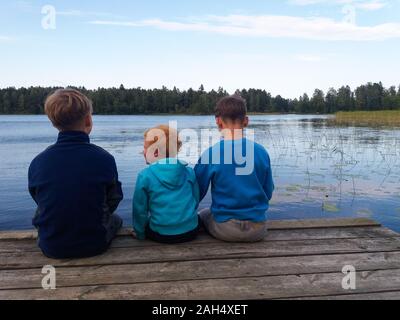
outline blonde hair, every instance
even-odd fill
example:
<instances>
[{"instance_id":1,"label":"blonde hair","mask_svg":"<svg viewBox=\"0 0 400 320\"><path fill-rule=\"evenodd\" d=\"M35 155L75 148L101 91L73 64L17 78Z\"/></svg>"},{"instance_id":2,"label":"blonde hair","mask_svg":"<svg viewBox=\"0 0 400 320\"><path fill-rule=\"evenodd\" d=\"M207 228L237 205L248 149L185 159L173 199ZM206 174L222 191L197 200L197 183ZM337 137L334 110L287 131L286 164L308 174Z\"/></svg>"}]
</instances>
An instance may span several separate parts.
<instances>
[{"instance_id":1,"label":"blonde hair","mask_svg":"<svg viewBox=\"0 0 400 320\"><path fill-rule=\"evenodd\" d=\"M45 107L45 112L48 117L56 128L60 130L70 130L75 128L88 114L92 113L93 109L91 100L77 90L73 89L59 89L46 98Z\"/></svg>"},{"instance_id":2,"label":"blonde hair","mask_svg":"<svg viewBox=\"0 0 400 320\"><path fill-rule=\"evenodd\" d=\"M147 130L144 134L145 141L149 147L153 145L158 142L164 142L165 146L162 146L165 152L166 158L175 156L180 150L182 146L182 141L179 139L177 131L173 128L172 128L167 125L160 125L158 126Z\"/></svg>"}]
</instances>

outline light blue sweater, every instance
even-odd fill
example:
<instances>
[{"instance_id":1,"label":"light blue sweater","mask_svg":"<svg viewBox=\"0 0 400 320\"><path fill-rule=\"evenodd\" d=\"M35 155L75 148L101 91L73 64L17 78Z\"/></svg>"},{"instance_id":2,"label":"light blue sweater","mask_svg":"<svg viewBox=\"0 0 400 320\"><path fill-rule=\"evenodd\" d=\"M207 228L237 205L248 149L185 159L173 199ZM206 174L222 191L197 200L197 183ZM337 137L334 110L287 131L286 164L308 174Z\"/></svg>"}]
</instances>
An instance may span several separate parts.
<instances>
[{"instance_id":1,"label":"light blue sweater","mask_svg":"<svg viewBox=\"0 0 400 320\"><path fill-rule=\"evenodd\" d=\"M244 139L231 141L222 141L205 152L195 167L195 171L200 189L200 200L205 197L211 184L212 203L211 211L216 221L222 223L233 219L245 221L261 222L266 220L266 213L269 208L269 202L272 197L274 189L270 158L264 147L250 140ZM235 159L244 160L238 155L247 156L247 161L244 163ZM244 169L240 175L240 169L249 168L247 173ZM212 161L213 157L218 159L218 161Z\"/></svg>"},{"instance_id":2,"label":"light blue sweater","mask_svg":"<svg viewBox=\"0 0 400 320\"><path fill-rule=\"evenodd\" d=\"M181 162L176 159L163 159L151 165L140 173L137 179L136 188L133 201L133 223L138 239L145 239L145 228L148 223L151 229L159 234L169 236L183 234L194 230L198 225L198 219L197 210L199 203L199 189L193 169L189 168L186 163Z\"/></svg>"}]
</instances>

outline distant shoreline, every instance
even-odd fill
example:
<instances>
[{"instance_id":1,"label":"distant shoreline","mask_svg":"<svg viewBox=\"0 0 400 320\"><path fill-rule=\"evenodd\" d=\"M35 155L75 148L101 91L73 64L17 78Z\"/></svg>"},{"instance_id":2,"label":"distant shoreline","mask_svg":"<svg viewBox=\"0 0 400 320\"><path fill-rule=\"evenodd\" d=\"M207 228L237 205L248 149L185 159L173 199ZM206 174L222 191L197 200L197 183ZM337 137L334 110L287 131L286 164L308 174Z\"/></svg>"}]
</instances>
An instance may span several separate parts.
<instances>
[{"instance_id":1,"label":"distant shoreline","mask_svg":"<svg viewBox=\"0 0 400 320\"><path fill-rule=\"evenodd\" d=\"M331 88L325 92L317 88L312 95L304 94L297 98L286 98L280 95L274 96L266 90L250 88L235 91L246 101L249 113L254 114L333 114L340 111L363 110L362 111L395 109L400 110L400 89L395 86L386 89L381 82L377 83L370 82L353 90L348 86L343 86L337 89ZM92 100L95 112L102 115L150 115L167 114L206 115L213 114L214 107L221 98L230 94L222 87L217 90L206 91L203 85L197 90L192 89L182 90L175 87L171 89L164 87L158 89L126 88L122 85L118 88L100 88L89 90L83 87L75 87ZM22 88L9 87L0 89L0 114L43 114L45 97L61 87L34 87Z\"/></svg>"},{"instance_id":2,"label":"distant shoreline","mask_svg":"<svg viewBox=\"0 0 400 320\"><path fill-rule=\"evenodd\" d=\"M248 112L248 116L284 116L288 115L328 117L327 122L328 125L341 126L359 126L382 127L400 127L400 110L390 110L374 111L343 111L335 113L326 114L310 113L301 113L289 112L285 113L273 112ZM152 113L130 114L108 114L98 113L93 116L145 116L158 116L163 117L174 116L178 117L191 116L205 116L214 117L212 113L207 114L197 113ZM45 114L0 114L0 116L45 116Z\"/></svg>"},{"instance_id":3,"label":"distant shoreline","mask_svg":"<svg viewBox=\"0 0 400 320\"><path fill-rule=\"evenodd\" d=\"M329 120L330 124L341 126L359 126L382 127L400 127L400 110L383 110L381 111L360 111L344 112L340 112L336 113L334 118Z\"/></svg>"},{"instance_id":4,"label":"distant shoreline","mask_svg":"<svg viewBox=\"0 0 400 320\"><path fill-rule=\"evenodd\" d=\"M100 113L98 114L94 113L93 116L215 116L211 112L210 114L196 113L150 113L130 114L111 114L113 113L107 114ZM329 114L307 113L298 113L290 112L286 113L272 112L248 112L248 116L267 115L292 115L325 116L333 116L333 113ZM45 116L45 114L33 114L14 113L10 114L0 114L0 116Z\"/></svg>"},{"instance_id":5,"label":"distant shoreline","mask_svg":"<svg viewBox=\"0 0 400 320\"><path fill-rule=\"evenodd\" d=\"M356 115L373 114L378 115L384 113L389 113L400 114L400 110L388 110L376 111L372 110L370 111L342 111L334 113L309 113L287 112L250 112L246 113L250 116L265 115L288 115L323 116L351 115ZM176 113L172 112L170 113L135 113L131 114L123 113L118 114L116 113L94 113L93 116L214 116L214 113ZM44 113L37 114L33 113L15 113L1 114L0 112L0 116L45 116Z\"/></svg>"}]
</instances>

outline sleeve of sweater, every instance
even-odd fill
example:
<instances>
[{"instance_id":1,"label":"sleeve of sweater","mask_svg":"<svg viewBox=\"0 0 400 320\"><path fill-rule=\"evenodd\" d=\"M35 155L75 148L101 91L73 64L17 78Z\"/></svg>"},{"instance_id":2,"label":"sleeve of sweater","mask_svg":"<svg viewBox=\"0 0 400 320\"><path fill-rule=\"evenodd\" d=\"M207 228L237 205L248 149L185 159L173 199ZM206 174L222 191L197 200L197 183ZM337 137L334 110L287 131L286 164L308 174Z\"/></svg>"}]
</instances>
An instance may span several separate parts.
<instances>
[{"instance_id":1,"label":"sleeve of sweater","mask_svg":"<svg viewBox=\"0 0 400 320\"><path fill-rule=\"evenodd\" d=\"M34 187L33 170L33 164L31 164L29 168L28 175L28 186L29 192L32 198L36 203L37 205L36 194L37 190L35 186Z\"/></svg>"},{"instance_id":2,"label":"sleeve of sweater","mask_svg":"<svg viewBox=\"0 0 400 320\"><path fill-rule=\"evenodd\" d=\"M204 154L201 159L198 162L194 169L199 187L200 201L202 201L207 194L213 175L211 170L212 166L209 164L205 164L202 160L204 156Z\"/></svg>"},{"instance_id":3,"label":"sleeve of sweater","mask_svg":"<svg viewBox=\"0 0 400 320\"><path fill-rule=\"evenodd\" d=\"M148 210L148 194L146 188L145 179L142 174L139 174L137 181L134 195L133 200L133 223L134 229L139 240L145 240L145 229L149 219Z\"/></svg>"},{"instance_id":4,"label":"sleeve of sweater","mask_svg":"<svg viewBox=\"0 0 400 320\"><path fill-rule=\"evenodd\" d=\"M114 178L112 182L108 185L107 190L107 203L111 213L114 213L123 199L123 193L121 183L119 180L118 175L118 171L116 165L115 160L113 160L113 164Z\"/></svg>"},{"instance_id":5,"label":"sleeve of sweater","mask_svg":"<svg viewBox=\"0 0 400 320\"><path fill-rule=\"evenodd\" d=\"M193 185L193 195L196 202L196 208L198 208L200 201L200 192L199 185L196 178L195 179Z\"/></svg>"},{"instance_id":6,"label":"sleeve of sweater","mask_svg":"<svg viewBox=\"0 0 400 320\"><path fill-rule=\"evenodd\" d=\"M273 199L272 198L275 187L274 185L272 171L270 158L268 154L267 155L267 173L266 178L264 183L263 188L269 200Z\"/></svg>"}]
</instances>

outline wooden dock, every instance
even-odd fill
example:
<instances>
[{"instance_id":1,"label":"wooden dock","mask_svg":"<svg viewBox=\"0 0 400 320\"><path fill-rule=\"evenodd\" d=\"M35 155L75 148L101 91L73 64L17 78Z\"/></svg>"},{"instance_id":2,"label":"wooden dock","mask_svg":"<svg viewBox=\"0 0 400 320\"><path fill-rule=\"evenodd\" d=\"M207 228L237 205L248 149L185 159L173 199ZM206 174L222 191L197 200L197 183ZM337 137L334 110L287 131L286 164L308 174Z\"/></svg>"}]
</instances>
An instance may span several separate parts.
<instances>
[{"instance_id":1,"label":"wooden dock","mask_svg":"<svg viewBox=\"0 0 400 320\"><path fill-rule=\"evenodd\" d=\"M163 299L231 299L235 300L258 299L400 299L400 235L368 219L336 219L332 220L274 221L269 222L269 234L265 241L254 244L235 244L223 243L203 234L193 243L171 246L135 240L129 236L129 230L123 230L107 254L93 258L76 260L52 260L45 258L36 246L35 232L0 232L0 299ZM56 290L43 290L41 284L43 276L42 269L46 264L56 267ZM356 267L356 290L344 290L342 286L343 275L342 270L346 264Z\"/></svg>"}]
</instances>

